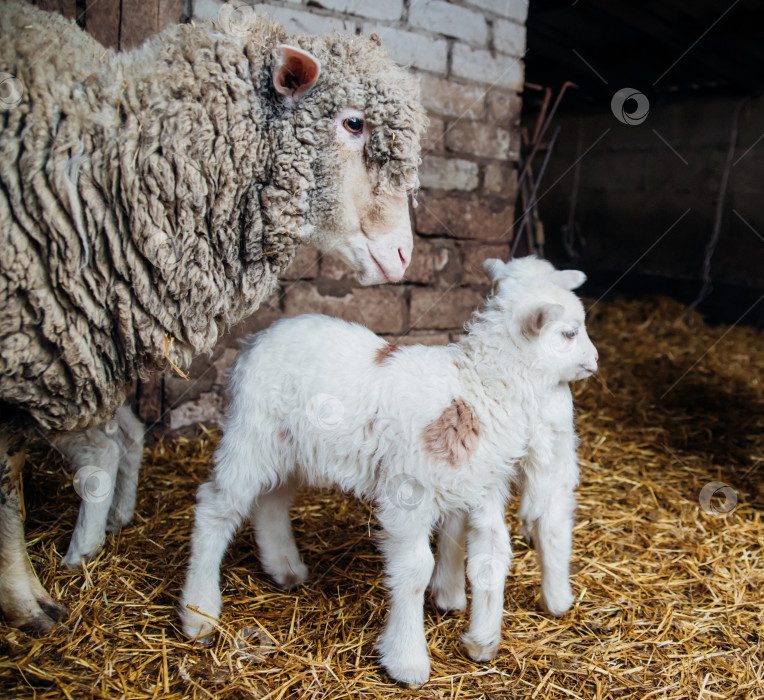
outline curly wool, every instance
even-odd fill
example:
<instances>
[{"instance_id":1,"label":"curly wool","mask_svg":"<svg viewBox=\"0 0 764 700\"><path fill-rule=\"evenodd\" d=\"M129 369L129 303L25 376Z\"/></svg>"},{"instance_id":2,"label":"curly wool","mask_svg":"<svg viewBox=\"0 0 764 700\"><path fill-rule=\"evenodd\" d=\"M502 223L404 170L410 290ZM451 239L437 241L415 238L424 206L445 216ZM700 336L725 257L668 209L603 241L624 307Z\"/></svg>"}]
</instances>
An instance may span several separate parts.
<instances>
[{"instance_id":1,"label":"curly wool","mask_svg":"<svg viewBox=\"0 0 764 700\"><path fill-rule=\"evenodd\" d=\"M0 70L15 75L24 91L20 103L0 110L0 420L25 419L54 432L99 425L112 416L135 378L173 363L186 368L194 354L211 351L221 332L254 311L273 290L307 231L331 231L338 211L340 161L332 130L332 116L345 105L364 110L371 132L365 158L378 190L415 187L424 118L415 81L389 59L376 40L339 36L289 39L318 58L323 66L316 87L294 106L275 95L271 79L279 44L287 39L279 27L257 18L245 38L231 37L208 25L172 27L133 52L116 53L101 46L70 21L17 2L0 3Z\"/></svg>"}]
</instances>

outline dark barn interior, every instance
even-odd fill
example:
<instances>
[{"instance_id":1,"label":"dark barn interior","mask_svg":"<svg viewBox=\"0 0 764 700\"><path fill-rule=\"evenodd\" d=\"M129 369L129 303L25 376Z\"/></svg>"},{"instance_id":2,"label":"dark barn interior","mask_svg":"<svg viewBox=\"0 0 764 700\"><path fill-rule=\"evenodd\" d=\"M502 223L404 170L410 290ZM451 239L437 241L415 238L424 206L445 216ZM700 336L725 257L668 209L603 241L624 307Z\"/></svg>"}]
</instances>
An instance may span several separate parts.
<instances>
[{"instance_id":1,"label":"dark barn interior","mask_svg":"<svg viewBox=\"0 0 764 700\"><path fill-rule=\"evenodd\" d=\"M571 81L542 140L545 147L560 128L537 192L538 211L545 230L546 252L556 264L578 264L590 275L589 294L602 295L664 293L697 306L712 321L733 323L739 320L761 326L764 317L764 233L764 202L760 196L764 179L764 70L764 45L760 39L764 8L756 0L684 2L676 0L633 2L546 0L529 3L523 124L532 140L547 87L553 88L547 116L564 81ZM616 92L626 88L645 96L639 104L633 96L620 105L620 120L611 104ZM538 173L546 151L541 147L532 164Z\"/></svg>"}]
</instances>

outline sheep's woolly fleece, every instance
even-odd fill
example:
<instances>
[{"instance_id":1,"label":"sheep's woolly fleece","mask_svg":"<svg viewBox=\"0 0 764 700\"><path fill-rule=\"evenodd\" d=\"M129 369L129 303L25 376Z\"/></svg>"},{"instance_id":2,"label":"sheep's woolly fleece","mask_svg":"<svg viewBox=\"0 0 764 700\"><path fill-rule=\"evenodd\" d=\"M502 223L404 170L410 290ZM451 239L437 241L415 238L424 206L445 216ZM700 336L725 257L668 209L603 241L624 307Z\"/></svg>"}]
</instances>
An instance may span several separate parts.
<instances>
[{"instance_id":1,"label":"sheep's woolly fleece","mask_svg":"<svg viewBox=\"0 0 764 700\"><path fill-rule=\"evenodd\" d=\"M70 430L100 423L115 413L131 381L153 370L167 368L166 339L175 338L169 357L185 368L195 353L210 351L222 331L253 311L272 290L306 230L331 230L339 195L336 180L341 163L332 139L332 116L345 105L364 110L371 131L365 159L379 190L416 186L420 137L425 123L415 80L387 57L378 40L347 36L287 38L279 27L256 16L246 37L231 37L208 24L174 26L133 52L107 51L70 21L13 1L0 3L0 70L16 77L23 92L19 104L0 105L0 420L21 416L48 430ZM280 41L295 44L316 56L323 66L316 87L293 106L276 97L270 79Z\"/></svg>"}]
</instances>

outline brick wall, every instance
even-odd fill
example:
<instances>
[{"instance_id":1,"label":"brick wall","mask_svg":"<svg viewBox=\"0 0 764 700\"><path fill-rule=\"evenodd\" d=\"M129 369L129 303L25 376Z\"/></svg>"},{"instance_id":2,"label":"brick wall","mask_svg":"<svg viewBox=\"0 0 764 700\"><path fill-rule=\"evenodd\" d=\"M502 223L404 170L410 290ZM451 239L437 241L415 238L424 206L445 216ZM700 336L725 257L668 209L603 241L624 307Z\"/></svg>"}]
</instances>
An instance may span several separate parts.
<instances>
[{"instance_id":1,"label":"brick wall","mask_svg":"<svg viewBox=\"0 0 764 700\"><path fill-rule=\"evenodd\" d=\"M561 113L557 122L562 129L541 189L548 192L538 204L547 232L547 253L553 261L567 266L574 262L588 273L593 285L586 288L596 295L612 287L612 293L661 292L690 303L700 292L706 246L713 231L718 198L732 135L733 114L740 107L737 136L730 162L728 185L722 211L719 241L710 264L715 291L700 308L713 319L733 323L745 313L745 322L764 324L764 304L753 305L764 291L764 200L761 195L764 167L761 146L764 136L764 99L747 100L741 107L741 97L686 93L653 97L646 120L636 125L622 124L607 107L581 114ZM575 164L581 153L575 222L578 233L571 245L578 256L574 261L563 247L561 231L567 222L575 178Z\"/></svg>"},{"instance_id":2,"label":"brick wall","mask_svg":"<svg viewBox=\"0 0 764 700\"><path fill-rule=\"evenodd\" d=\"M308 312L320 312L360 322L397 343L447 343L461 332L462 326L487 291L480 264L487 257L508 257L512 231L517 169L523 62L527 0L466 0L458 3L439 0L309 0L293 0L253 5L285 26L288 33L329 33L333 31L367 35L376 31L394 58L420 75L423 102L431 118L420 176L422 186L418 208L411 212L416 235L413 261L404 283L395 286L359 287L344 264L304 246L271 299L219 344L212 357L196 359L188 382L170 374L163 379L162 411L165 423L176 429L199 421L214 422L221 416L224 373L236 354L237 338L266 327L276 319ZM193 0L194 18L216 19L223 3L214 0Z\"/></svg>"}]
</instances>

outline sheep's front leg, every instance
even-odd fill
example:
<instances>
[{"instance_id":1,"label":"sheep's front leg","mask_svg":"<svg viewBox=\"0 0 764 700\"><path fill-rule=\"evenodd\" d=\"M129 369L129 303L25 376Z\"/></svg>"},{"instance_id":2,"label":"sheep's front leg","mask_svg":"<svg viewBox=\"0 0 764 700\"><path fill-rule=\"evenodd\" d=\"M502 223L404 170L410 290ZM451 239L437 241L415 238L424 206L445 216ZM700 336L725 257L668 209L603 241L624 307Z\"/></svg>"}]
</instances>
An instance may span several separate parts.
<instances>
[{"instance_id":1,"label":"sheep's front leg","mask_svg":"<svg viewBox=\"0 0 764 700\"><path fill-rule=\"evenodd\" d=\"M9 624L35 634L44 634L51 630L57 621L67 616L69 611L50 597L37 579L28 558L25 545L20 492L20 475L25 456L22 446L10 446L6 436L0 434L0 606Z\"/></svg>"},{"instance_id":2,"label":"sheep's front leg","mask_svg":"<svg viewBox=\"0 0 764 700\"><path fill-rule=\"evenodd\" d=\"M469 526L467 538L467 573L470 583L472 595L469 631L461 637L468 653L475 661L489 661L493 656L500 643L505 582L511 561L511 550L509 536L504 517L504 503L500 500L486 500L479 508L469 513Z\"/></svg>"},{"instance_id":3,"label":"sheep's front leg","mask_svg":"<svg viewBox=\"0 0 764 700\"><path fill-rule=\"evenodd\" d=\"M465 554L466 516L462 513L451 513L445 516L438 533L438 540L437 557L434 574L430 583L430 587L434 601L438 608L444 611L453 610L464 610L466 606L465 579Z\"/></svg>"},{"instance_id":4,"label":"sheep's front leg","mask_svg":"<svg viewBox=\"0 0 764 700\"><path fill-rule=\"evenodd\" d=\"M434 561L429 542L431 527L431 519L415 517L418 509L413 511L399 510L400 516L397 520L394 513L380 514L380 521L385 531L381 544L390 592L390 611L387 623L379 639L377 647L382 663L392 678L402 683L419 684L428 681L430 670L430 660L424 632L424 593L433 571Z\"/></svg>"},{"instance_id":5,"label":"sheep's front leg","mask_svg":"<svg viewBox=\"0 0 764 700\"><path fill-rule=\"evenodd\" d=\"M121 434L123 445L120 456L115 495L108 515L107 530L115 533L123 526L129 523L133 516L136 500L139 472L143 456L145 427L128 406L124 405L118 410L116 418L117 429Z\"/></svg>"},{"instance_id":6,"label":"sheep's front leg","mask_svg":"<svg viewBox=\"0 0 764 700\"><path fill-rule=\"evenodd\" d=\"M564 434L556 439L553 463L531 462L525 466L524 484L519 514L523 522L523 529L535 547L542 574L542 602L547 611L554 615L562 615L571 607L574 597L569 578L569 565L572 547L573 516L576 504L574 490L578 477L578 472L573 434Z\"/></svg>"},{"instance_id":7,"label":"sheep's front leg","mask_svg":"<svg viewBox=\"0 0 764 700\"><path fill-rule=\"evenodd\" d=\"M120 460L120 447L102 428L95 428L82 432L73 433L57 440L56 445L70 460L74 475L75 487L81 498L81 502L76 523L66 555L62 558L62 563L70 568L79 567L83 560L88 560L97 554L103 546L108 516L114 495Z\"/></svg>"}]
</instances>

